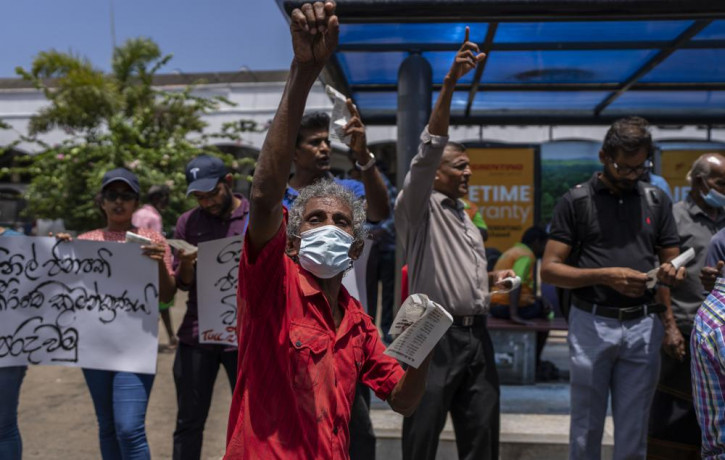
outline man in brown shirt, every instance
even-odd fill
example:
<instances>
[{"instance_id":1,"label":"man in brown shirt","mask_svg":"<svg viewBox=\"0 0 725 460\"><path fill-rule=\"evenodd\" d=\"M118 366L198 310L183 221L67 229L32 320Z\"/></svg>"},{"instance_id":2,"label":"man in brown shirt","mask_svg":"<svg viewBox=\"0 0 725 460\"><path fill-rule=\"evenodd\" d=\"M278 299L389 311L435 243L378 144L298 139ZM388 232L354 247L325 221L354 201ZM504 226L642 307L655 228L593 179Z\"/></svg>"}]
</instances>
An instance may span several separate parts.
<instances>
[{"instance_id":1,"label":"man in brown shirt","mask_svg":"<svg viewBox=\"0 0 725 460\"><path fill-rule=\"evenodd\" d=\"M466 37L447 75L427 127L423 130L418 154L414 158L395 207L396 228L406 253L411 293L424 293L448 310L454 317L454 325L444 336L434 350L425 394L415 414L405 419L403 426L403 458L412 460L435 459L439 436L449 409L454 423L459 458L498 459L499 417L499 387L491 341L486 329L486 317L489 301L488 284L515 274L511 270L489 275L481 233L466 214L461 198L467 194L471 173L468 157L462 144L447 143L451 100L457 80L485 58L474 43L468 41L468 27Z\"/></svg>"}]
</instances>

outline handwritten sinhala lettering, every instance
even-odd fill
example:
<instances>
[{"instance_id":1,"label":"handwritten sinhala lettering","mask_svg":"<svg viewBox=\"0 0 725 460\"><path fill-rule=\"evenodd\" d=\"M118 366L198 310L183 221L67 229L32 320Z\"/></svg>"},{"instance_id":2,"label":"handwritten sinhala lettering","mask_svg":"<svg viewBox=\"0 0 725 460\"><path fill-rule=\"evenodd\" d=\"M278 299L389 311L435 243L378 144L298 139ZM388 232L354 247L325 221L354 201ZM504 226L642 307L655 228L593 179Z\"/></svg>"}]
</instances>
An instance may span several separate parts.
<instances>
[{"instance_id":1,"label":"handwritten sinhala lettering","mask_svg":"<svg viewBox=\"0 0 725 460\"><path fill-rule=\"evenodd\" d=\"M64 241L59 241L51 248L51 258L43 263L43 267L48 266L47 276L55 276L61 273L68 274L83 274L92 273L105 274L106 277L111 278L112 274L111 265L108 259L112 257L113 253L107 248L99 248L96 253L97 257L81 258L77 258L69 256L60 256L57 252L59 246Z\"/></svg>"},{"instance_id":2,"label":"handwritten sinhala lettering","mask_svg":"<svg viewBox=\"0 0 725 460\"><path fill-rule=\"evenodd\" d=\"M46 322L42 316L34 316L21 323L12 334L0 337L0 358L7 356L15 357L25 355L29 364L40 364L44 355L51 355L51 362L78 362L79 333L74 327L64 327L59 324L64 312L61 312L55 322Z\"/></svg>"}]
</instances>

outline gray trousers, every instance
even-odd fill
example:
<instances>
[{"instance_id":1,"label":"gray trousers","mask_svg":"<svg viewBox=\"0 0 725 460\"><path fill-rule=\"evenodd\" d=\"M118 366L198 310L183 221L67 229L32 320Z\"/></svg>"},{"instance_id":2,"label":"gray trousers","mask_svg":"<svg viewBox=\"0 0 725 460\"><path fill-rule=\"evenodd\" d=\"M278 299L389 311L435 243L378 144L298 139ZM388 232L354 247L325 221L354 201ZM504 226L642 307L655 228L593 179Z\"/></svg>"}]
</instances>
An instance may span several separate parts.
<instances>
[{"instance_id":1,"label":"gray trousers","mask_svg":"<svg viewBox=\"0 0 725 460\"><path fill-rule=\"evenodd\" d=\"M598 460L601 456L601 444L610 391L612 399L612 412L614 423L614 460L645 459L649 411L659 375L659 352L664 332L661 321L654 315L624 322L587 313L572 306L569 318L569 332L571 395L570 460Z\"/></svg>"}]
</instances>

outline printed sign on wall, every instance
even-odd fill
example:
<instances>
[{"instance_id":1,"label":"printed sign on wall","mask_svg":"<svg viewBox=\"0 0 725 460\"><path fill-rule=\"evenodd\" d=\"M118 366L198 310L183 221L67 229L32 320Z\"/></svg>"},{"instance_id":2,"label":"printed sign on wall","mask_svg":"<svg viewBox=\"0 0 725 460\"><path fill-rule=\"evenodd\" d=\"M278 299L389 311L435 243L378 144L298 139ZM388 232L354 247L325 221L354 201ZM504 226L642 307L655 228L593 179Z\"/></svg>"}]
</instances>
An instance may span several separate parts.
<instances>
[{"instance_id":1,"label":"printed sign on wall","mask_svg":"<svg viewBox=\"0 0 725 460\"><path fill-rule=\"evenodd\" d=\"M118 371L155 374L158 340L158 270L156 262L141 254L140 246L135 244L83 241L62 242L53 237L0 237L0 367L34 364L49 364Z\"/></svg>"},{"instance_id":2,"label":"printed sign on wall","mask_svg":"<svg viewBox=\"0 0 725 460\"><path fill-rule=\"evenodd\" d=\"M467 149L471 164L472 176L469 183L468 199L477 205L488 227L489 238L486 245L504 251L520 241L523 232L535 223L535 148L511 148L503 147L481 148L472 147Z\"/></svg>"}]
</instances>

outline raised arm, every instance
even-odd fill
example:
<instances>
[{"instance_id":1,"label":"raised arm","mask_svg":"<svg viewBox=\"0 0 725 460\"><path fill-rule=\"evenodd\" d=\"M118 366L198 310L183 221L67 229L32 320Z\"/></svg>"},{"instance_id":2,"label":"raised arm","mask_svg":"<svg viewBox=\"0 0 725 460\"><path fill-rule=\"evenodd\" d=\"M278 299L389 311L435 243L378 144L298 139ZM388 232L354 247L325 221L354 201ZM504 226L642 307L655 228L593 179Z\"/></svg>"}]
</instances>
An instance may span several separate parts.
<instances>
[{"instance_id":1,"label":"raised arm","mask_svg":"<svg viewBox=\"0 0 725 460\"><path fill-rule=\"evenodd\" d=\"M432 192L435 175L440 163L447 138L450 116L450 107L456 84L461 77L474 68L485 58L485 54L478 52L478 46L474 43L469 41L470 28L466 27L465 38L461 47L457 53L449 71L444 79L441 91L432 111L426 132L431 136L422 135L421 143L417 154L412 161L410 170L405 181L403 192L400 198L406 212L407 219L412 222L423 215L422 210L427 207L428 200Z\"/></svg>"},{"instance_id":2,"label":"raised arm","mask_svg":"<svg viewBox=\"0 0 725 460\"><path fill-rule=\"evenodd\" d=\"M470 28L466 27L464 41L456 56L448 73L444 79L442 88L438 99L430 116L428 128L430 134L441 136L448 136L448 130L450 118L450 106L457 81L484 60L486 56L484 53L480 53L477 44L469 41Z\"/></svg>"},{"instance_id":3,"label":"raised arm","mask_svg":"<svg viewBox=\"0 0 725 460\"><path fill-rule=\"evenodd\" d=\"M370 155L367 145L365 128L358 111L350 98L347 102L348 109L351 114L351 119L345 127L345 133L351 135L350 147L358 164L365 168L361 170L362 183L364 185L367 204L367 216L369 221L374 222L379 222L388 218L390 211L390 201L387 188L378 169L374 165L368 166L369 161L374 162L374 158Z\"/></svg>"},{"instance_id":4,"label":"raised arm","mask_svg":"<svg viewBox=\"0 0 725 460\"><path fill-rule=\"evenodd\" d=\"M251 206L248 233L252 251L258 252L278 231L282 221L282 200L290 171L297 133L309 92L322 69L336 47L338 41L339 25L333 1L306 3L292 12L290 27L294 56L283 94L279 106L268 131L257 162L250 195Z\"/></svg>"}]
</instances>

